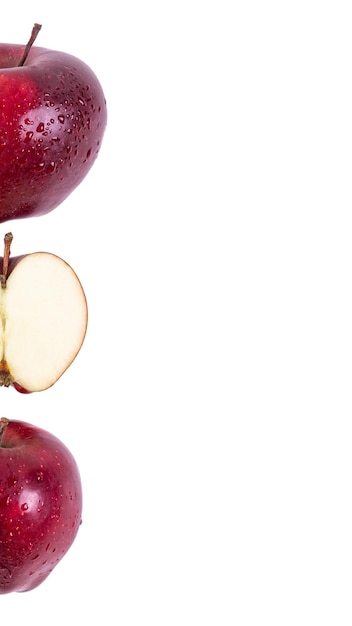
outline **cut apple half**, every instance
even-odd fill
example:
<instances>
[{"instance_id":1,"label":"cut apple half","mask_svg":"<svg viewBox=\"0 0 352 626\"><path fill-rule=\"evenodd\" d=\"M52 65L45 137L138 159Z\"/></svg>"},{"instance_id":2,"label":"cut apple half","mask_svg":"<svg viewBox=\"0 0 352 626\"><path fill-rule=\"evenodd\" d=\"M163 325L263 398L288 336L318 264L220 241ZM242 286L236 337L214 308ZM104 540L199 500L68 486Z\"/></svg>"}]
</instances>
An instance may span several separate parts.
<instances>
[{"instance_id":1,"label":"cut apple half","mask_svg":"<svg viewBox=\"0 0 352 626\"><path fill-rule=\"evenodd\" d=\"M10 232L5 237L5 247L0 292L0 385L5 386L13 385L20 392L34 392L46 390L57 381L76 357L83 343L86 332L88 316L86 297L82 286L73 268L60 257L48 252L37 252L9 259L12 236Z\"/></svg>"}]
</instances>

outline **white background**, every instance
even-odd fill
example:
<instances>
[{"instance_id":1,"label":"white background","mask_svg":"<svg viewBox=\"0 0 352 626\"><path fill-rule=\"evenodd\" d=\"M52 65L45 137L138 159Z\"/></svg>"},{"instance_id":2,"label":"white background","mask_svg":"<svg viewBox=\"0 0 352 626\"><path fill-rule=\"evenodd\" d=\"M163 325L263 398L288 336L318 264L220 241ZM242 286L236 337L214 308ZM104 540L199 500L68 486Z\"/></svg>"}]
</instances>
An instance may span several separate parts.
<instances>
[{"instance_id":1,"label":"white background","mask_svg":"<svg viewBox=\"0 0 352 626\"><path fill-rule=\"evenodd\" d=\"M78 358L56 385L45 393L22 396L13 390L0 390L1 414L37 424L59 436L74 454L80 467L84 491L84 520L72 548L47 580L33 592L0 597L2 624L48 625L99 623L127 626L166 626L351 625L352 619L352 19L349 2L338 1L132 1L87 3L83 0L27 3L22 0L2 9L0 41L26 43L34 21L42 23L37 45L69 52L83 59L98 74L107 98L109 119L101 153L82 185L49 216L4 224L3 231L13 230L13 254L43 249L59 254L74 267L85 288L90 311L88 336Z\"/></svg>"}]
</instances>

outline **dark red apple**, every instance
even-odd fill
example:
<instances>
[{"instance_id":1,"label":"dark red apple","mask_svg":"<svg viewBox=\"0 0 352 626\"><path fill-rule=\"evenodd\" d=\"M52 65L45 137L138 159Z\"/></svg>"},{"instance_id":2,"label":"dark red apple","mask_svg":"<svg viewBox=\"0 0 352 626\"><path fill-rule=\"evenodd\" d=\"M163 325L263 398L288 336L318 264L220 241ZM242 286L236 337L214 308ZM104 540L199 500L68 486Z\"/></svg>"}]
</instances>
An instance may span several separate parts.
<instances>
[{"instance_id":1,"label":"dark red apple","mask_svg":"<svg viewBox=\"0 0 352 626\"><path fill-rule=\"evenodd\" d=\"M84 62L66 53L33 46L26 51L26 46L1 43L0 48L0 222L45 214L57 207L81 182L87 174L98 154L107 122L106 102L102 88L95 74ZM20 65L26 53L24 65Z\"/></svg>"},{"instance_id":2,"label":"dark red apple","mask_svg":"<svg viewBox=\"0 0 352 626\"><path fill-rule=\"evenodd\" d=\"M82 492L79 472L75 459L63 443L50 433L24 422L1 418L0 423L0 595L15 591L20 592L32 590L42 583L72 545L81 522L82 504Z\"/></svg>"}]
</instances>

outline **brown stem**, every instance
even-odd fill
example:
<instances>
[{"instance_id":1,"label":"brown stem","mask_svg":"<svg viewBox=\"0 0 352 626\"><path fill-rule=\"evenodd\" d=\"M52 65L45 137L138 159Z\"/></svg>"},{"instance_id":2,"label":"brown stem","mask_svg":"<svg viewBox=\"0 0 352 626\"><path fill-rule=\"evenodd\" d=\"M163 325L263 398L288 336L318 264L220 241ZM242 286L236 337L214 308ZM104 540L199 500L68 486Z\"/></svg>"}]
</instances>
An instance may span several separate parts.
<instances>
[{"instance_id":1,"label":"brown stem","mask_svg":"<svg viewBox=\"0 0 352 626\"><path fill-rule=\"evenodd\" d=\"M27 44L22 57L18 65L18 67L20 67L24 65L25 61L26 61L30 50L41 28L41 24L35 23L32 30L30 38Z\"/></svg>"},{"instance_id":2,"label":"brown stem","mask_svg":"<svg viewBox=\"0 0 352 626\"><path fill-rule=\"evenodd\" d=\"M6 233L4 239L4 247L3 268L1 276L0 274L0 279L1 287L4 288L6 287L6 282L8 273L8 269L10 253L11 245L13 238L13 237L12 233Z\"/></svg>"},{"instance_id":3,"label":"brown stem","mask_svg":"<svg viewBox=\"0 0 352 626\"><path fill-rule=\"evenodd\" d=\"M0 447L1 445L2 437L7 426L9 422L8 418L2 417L0 420Z\"/></svg>"}]
</instances>

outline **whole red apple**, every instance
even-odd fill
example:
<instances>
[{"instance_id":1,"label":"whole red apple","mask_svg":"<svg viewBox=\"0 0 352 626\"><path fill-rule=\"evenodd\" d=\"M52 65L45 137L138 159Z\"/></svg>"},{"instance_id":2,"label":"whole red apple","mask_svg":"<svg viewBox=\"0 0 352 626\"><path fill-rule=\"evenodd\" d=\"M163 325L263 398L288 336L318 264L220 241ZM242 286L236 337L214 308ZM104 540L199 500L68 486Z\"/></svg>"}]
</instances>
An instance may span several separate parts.
<instances>
[{"instance_id":1,"label":"whole red apple","mask_svg":"<svg viewBox=\"0 0 352 626\"><path fill-rule=\"evenodd\" d=\"M75 460L70 452L63 443L50 433L24 422L1 418L0 425L0 595L15 591L20 592L32 590L44 580L67 552L74 540L81 522L82 502L82 494L80 476Z\"/></svg>"},{"instance_id":2,"label":"whole red apple","mask_svg":"<svg viewBox=\"0 0 352 626\"><path fill-rule=\"evenodd\" d=\"M38 47L30 47L25 56L26 46L1 43L0 48L0 222L48 213L60 204L81 182L89 171L99 152L107 120L106 102L102 88L95 74L84 62L69 54Z\"/></svg>"}]
</instances>

